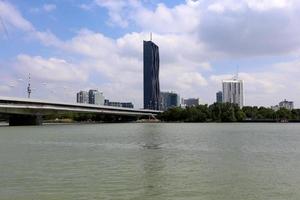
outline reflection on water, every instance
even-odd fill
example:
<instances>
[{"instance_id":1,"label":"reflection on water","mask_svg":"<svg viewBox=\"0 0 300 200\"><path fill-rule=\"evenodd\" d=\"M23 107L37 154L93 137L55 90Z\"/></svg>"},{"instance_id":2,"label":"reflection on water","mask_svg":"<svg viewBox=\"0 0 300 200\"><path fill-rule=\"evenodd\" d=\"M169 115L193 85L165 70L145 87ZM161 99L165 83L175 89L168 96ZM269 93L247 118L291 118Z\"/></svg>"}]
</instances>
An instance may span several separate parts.
<instances>
[{"instance_id":1,"label":"reflection on water","mask_svg":"<svg viewBox=\"0 0 300 200\"><path fill-rule=\"evenodd\" d=\"M289 199L296 200L300 199L300 138L299 131L300 125L295 124L181 124L110 124L88 125L62 125L34 127L0 127L0 199L132 199L207 199L212 200Z\"/></svg>"},{"instance_id":2,"label":"reflection on water","mask_svg":"<svg viewBox=\"0 0 300 200\"><path fill-rule=\"evenodd\" d=\"M154 126L150 124L146 124L141 128L141 132L139 140L144 142L142 145L143 149L140 153L140 157L142 161L143 175L142 179L144 183L143 182L144 191L138 199L153 198L160 199L163 195L165 193L162 186L165 184L165 180L164 176L163 171L166 165L165 164L164 157L161 145L162 140L160 137L160 133L161 131L158 126Z\"/></svg>"}]
</instances>

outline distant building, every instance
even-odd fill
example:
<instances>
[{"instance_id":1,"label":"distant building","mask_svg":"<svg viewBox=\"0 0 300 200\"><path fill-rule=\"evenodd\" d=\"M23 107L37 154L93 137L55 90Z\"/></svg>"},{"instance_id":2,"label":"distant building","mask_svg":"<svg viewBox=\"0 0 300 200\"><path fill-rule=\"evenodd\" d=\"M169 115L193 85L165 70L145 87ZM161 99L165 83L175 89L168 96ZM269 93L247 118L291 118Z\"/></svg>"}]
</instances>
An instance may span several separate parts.
<instances>
[{"instance_id":1,"label":"distant building","mask_svg":"<svg viewBox=\"0 0 300 200\"><path fill-rule=\"evenodd\" d=\"M200 105L200 99L198 98L190 98L186 99L183 99L182 101L183 107L191 107Z\"/></svg>"},{"instance_id":2,"label":"distant building","mask_svg":"<svg viewBox=\"0 0 300 200\"><path fill-rule=\"evenodd\" d=\"M223 95L222 102L227 103L231 103L236 104L240 107L243 107L244 105L244 99L243 84L243 80L238 80L237 76L236 78L235 78L228 80L224 80L222 81Z\"/></svg>"},{"instance_id":3,"label":"distant building","mask_svg":"<svg viewBox=\"0 0 300 200\"><path fill-rule=\"evenodd\" d=\"M77 93L77 103L81 103L88 104L89 102L89 96L87 91L81 91Z\"/></svg>"},{"instance_id":4,"label":"distant building","mask_svg":"<svg viewBox=\"0 0 300 200\"><path fill-rule=\"evenodd\" d=\"M292 101L287 101L285 98L285 100L280 102L279 105L280 108L285 108L289 110L295 109L294 108L294 102Z\"/></svg>"},{"instance_id":5,"label":"distant building","mask_svg":"<svg viewBox=\"0 0 300 200\"><path fill-rule=\"evenodd\" d=\"M222 91L220 91L216 93L216 103L222 103L223 101L223 95Z\"/></svg>"},{"instance_id":6,"label":"distant building","mask_svg":"<svg viewBox=\"0 0 300 200\"><path fill-rule=\"evenodd\" d=\"M180 105L180 98L178 94L173 92L161 92L160 95L161 101L160 99L161 105L161 110L166 110L172 107L179 107Z\"/></svg>"},{"instance_id":7,"label":"distant building","mask_svg":"<svg viewBox=\"0 0 300 200\"><path fill-rule=\"evenodd\" d=\"M284 108L290 110L294 109L294 102L292 101L287 101L286 99L280 102L279 103L278 105L270 107L272 108L272 109L276 111L280 109L280 108Z\"/></svg>"},{"instance_id":8,"label":"distant building","mask_svg":"<svg viewBox=\"0 0 300 200\"><path fill-rule=\"evenodd\" d=\"M144 109L159 110L160 108L160 95L159 74L159 48L156 44L151 41L144 41L143 44L143 66L144 78L143 82L144 90Z\"/></svg>"},{"instance_id":9,"label":"distant building","mask_svg":"<svg viewBox=\"0 0 300 200\"><path fill-rule=\"evenodd\" d=\"M105 96L104 98L103 94L104 93L102 93L97 90L89 90L88 95L89 93L89 104L102 105L104 105Z\"/></svg>"},{"instance_id":10,"label":"distant building","mask_svg":"<svg viewBox=\"0 0 300 200\"><path fill-rule=\"evenodd\" d=\"M132 102L121 102L122 107L127 108L134 108L134 106Z\"/></svg>"},{"instance_id":11,"label":"distant building","mask_svg":"<svg viewBox=\"0 0 300 200\"><path fill-rule=\"evenodd\" d=\"M105 99L105 105L108 106L118 107L129 108L134 108L134 106L132 102L112 102L107 99Z\"/></svg>"}]
</instances>

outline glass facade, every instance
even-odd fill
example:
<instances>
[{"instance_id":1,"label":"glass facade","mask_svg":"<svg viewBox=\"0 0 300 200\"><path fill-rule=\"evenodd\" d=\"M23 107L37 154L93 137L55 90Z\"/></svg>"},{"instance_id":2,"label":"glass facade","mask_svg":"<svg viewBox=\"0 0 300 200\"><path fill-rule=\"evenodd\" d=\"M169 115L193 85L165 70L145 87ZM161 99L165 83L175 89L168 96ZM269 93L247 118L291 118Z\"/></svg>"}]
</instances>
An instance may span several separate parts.
<instances>
[{"instance_id":1,"label":"glass facade","mask_svg":"<svg viewBox=\"0 0 300 200\"><path fill-rule=\"evenodd\" d=\"M134 108L134 106L132 102L112 102L107 99L105 99L104 103L105 101L104 105L108 106L119 107L130 108Z\"/></svg>"},{"instance_id":2,"label":"glass facade","mask_svg":"<svg viewBox=\"0 0 300 200\"><path fill-rule=\"evenodd\" d=\"M173 107L179 107L180 105L180 98L178 94L171 92L161 92L160 95L161 101L160 99L161 103L161 110L166 110Z\"/></svg>"},{"instance_id":3,"label":"glass facade","mask_svg":"<svg viewBox=\"0 0 300 200\"><path fill-rule=\"evenodd\" d=\"M143 58L144 64L143 68L144 74L144 109L159 110L160 110L160 95L159 74L159 49L157 45L151 41L144 41L143 46Z\"/></svg>"},{"instance_id":4,"label":"glass facade","mask_svg":"<svg viewBox=\"0 0 300 200\"><path fill-rule=\"evenodd\" d=\"M222 103L223 101L223 95L222 91L220 91L216 93L216 102L218 103Z\"/></svg>"}]
</instances>

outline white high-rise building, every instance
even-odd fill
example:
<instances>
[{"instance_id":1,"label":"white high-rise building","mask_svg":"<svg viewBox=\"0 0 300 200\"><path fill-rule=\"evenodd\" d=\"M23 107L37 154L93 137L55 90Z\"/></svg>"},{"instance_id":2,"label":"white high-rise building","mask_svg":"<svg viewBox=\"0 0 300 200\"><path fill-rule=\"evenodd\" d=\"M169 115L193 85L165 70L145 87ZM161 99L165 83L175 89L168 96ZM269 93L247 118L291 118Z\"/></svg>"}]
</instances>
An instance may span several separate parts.
<instances>
[{"instance_id":1,"label":"white high-rise building","mask_svg":"<svg viewBox=\"0 0 300 200\"><path fill-rule=\"evenodd\" d=\"M223 93L223 103L229 103L238 104L241 109L244 105L244 99L243 84L243 80L239 80L238 78L232 78L234 79L224 80L222 81Z\"/></svg>"}]
</instances>

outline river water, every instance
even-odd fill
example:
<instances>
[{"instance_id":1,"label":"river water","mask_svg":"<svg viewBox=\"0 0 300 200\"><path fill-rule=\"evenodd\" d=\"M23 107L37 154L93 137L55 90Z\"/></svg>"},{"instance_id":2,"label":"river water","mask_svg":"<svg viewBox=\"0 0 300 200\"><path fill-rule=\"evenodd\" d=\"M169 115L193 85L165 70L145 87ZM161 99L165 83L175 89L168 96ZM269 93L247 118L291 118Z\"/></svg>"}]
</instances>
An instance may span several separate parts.
<instances>
[{"instance_id":1,"label":"river water","mask_svg":"<svg viewBox=\"0 0 300 200\"><path fill-rule=\"evenodd\" d=\"M231 200L300 200L300 124L225 124L161 123L125 123L121 124L71 125L51 125L24 127L0 127L0 199L31 200L117 199L159 199Z\"/></svg>"}]
</instances>

